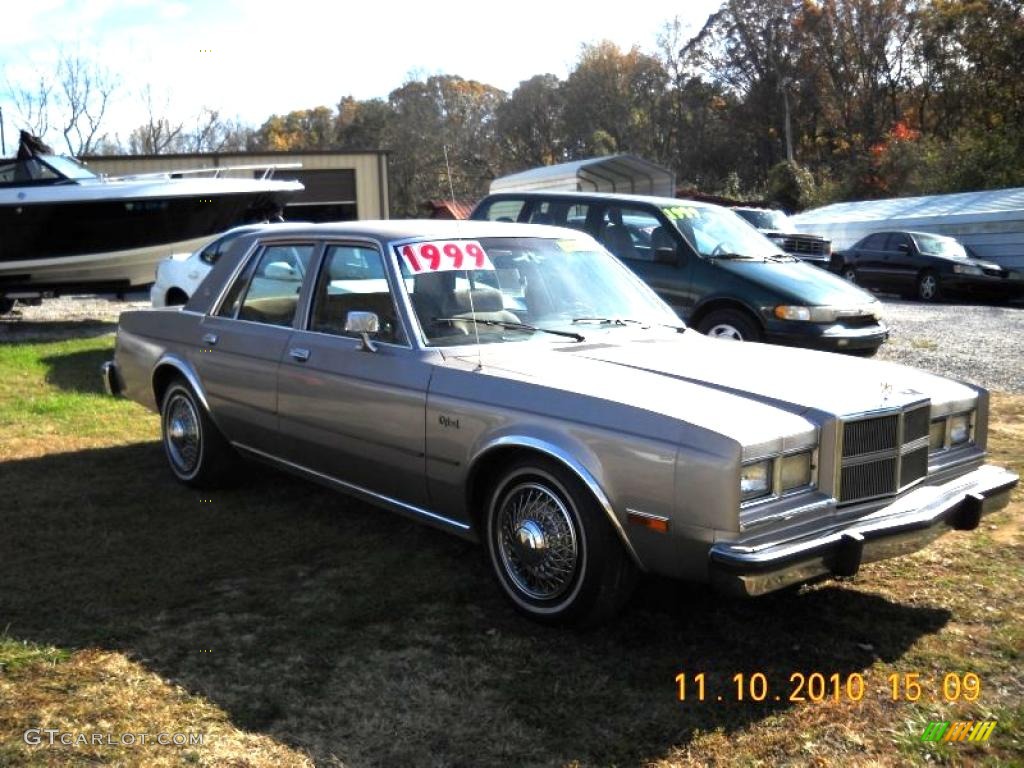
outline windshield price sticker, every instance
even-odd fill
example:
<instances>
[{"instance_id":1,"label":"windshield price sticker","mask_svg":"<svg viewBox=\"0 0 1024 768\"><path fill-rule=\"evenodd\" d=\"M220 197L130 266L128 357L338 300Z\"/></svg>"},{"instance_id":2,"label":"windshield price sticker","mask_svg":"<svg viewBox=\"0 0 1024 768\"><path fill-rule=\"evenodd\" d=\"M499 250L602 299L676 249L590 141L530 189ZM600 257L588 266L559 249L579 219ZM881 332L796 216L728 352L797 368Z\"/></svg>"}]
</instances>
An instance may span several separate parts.
<instances>
[{"instance_id":1,"label":"windshield price sticker","mask_svg":"<svg viewBox=\"0 0 1024 768\"><path fill-rule=\"evenodd\" d=\"M400 254L413 273L471 270L494 270L495 268L479 242L475 241L432 241L405 245L400 248Z\"/></svg>"},{"instance_id":2,"label":"windshield price sticker","mask_svg":"<svg viewBox=\"0 0 1024 768\"><path fill-rule=\"evenodd\" d=\"M696 208L687 206L674 206L662 209L664 214L670 219L674 220L694 218L698 218L699 214Z\"/></svg>"}]
</instances>

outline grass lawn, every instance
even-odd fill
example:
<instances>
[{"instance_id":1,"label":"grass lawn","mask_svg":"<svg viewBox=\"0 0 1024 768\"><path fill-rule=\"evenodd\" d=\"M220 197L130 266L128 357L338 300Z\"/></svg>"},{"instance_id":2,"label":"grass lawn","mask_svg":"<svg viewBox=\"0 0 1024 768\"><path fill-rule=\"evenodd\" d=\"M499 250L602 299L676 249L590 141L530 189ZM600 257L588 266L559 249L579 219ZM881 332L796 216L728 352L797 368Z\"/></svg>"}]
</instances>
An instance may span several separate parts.
<instances>
[{"instance_id":1,"label":"grass lawn","mask_svg":"<svg viewBox=\"0 0 1024 768\"><path fill-rule=\"evenodd\" d=\"M1021 765L1024 760L1024 493L973 533L952 533L915 556L865 567L855 579L747 602L724 601L699 588L647 579L621 619L603 630L581 634L538 627L518 617L498 592L477 547L266 469L255 467L242 488L207 495L173 482L159 445L157 417L132 403L103 396L97 369L110 355L112 336L73 340L0 347L0 765L402 766L574 765ZM994 395L991 446L995 461L1024 471L1024 396ZM862 674L867 687L862 701L789 702L791 673ZM95 744L25 744L29 727L80 734L203 733L203 745ZM986 744L932 745L918 739L928 720L999 720ZM977 673L983 689L975 702L941 700L942 676ZM765 702L736 702L732 677L761 672L771 685ZM890 700L888 675L920 674L925 694L916 702ZM678 700L675 676L705 673L706 701Z\"/></svg>"}]
</instances>

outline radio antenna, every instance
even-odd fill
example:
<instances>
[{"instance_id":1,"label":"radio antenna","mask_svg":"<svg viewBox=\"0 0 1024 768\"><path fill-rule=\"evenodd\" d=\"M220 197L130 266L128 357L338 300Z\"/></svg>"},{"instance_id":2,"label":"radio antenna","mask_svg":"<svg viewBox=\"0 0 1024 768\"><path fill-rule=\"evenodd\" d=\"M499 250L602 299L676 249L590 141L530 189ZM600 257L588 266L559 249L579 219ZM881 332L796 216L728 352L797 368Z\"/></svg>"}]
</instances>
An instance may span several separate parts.
<instances>
[{"instance_id":1,"label":"radio antenna","mask_svg":"<svg viewBox=\"0 0 1024 768\"><path fill-rule=\"evenodd\" d=\"M474 285L471 270L465 270L468 284L468 296L472 318L478 361L476 369L478 371L482 370L482 355L479 334L479 324L476 317L473 293L474 291ZM447 145L443 144L443 150L452 206L451 210L453 218L457 216L457 207L448 153Z\"/></svg>"}]
</instances>

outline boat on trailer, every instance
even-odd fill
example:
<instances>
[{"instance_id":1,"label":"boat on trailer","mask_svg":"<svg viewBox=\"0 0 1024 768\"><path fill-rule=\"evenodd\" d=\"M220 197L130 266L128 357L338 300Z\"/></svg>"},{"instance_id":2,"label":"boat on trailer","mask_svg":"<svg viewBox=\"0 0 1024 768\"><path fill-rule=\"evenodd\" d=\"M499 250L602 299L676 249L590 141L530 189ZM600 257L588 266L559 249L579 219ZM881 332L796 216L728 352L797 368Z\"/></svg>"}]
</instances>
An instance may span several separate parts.
<instances>
[{"instance_id":1,"label":"boat on trailer","mask_svg":"<svg viewBox=\"0 0 1024 768\"><path fill-rule=\"evenodd\" d=\"M55 153L41 141L22 130L17 157L12 160L0 160L0 311L9 310L14 299L28 300L65 293L122 292L153 283L156 262L173 252L193 251L216 234L239 224L280 219L287 200L303 189L302 183L274 178L274 172L283 168L297 168L299 164L250 165L115 177L97 175L75 159ZM252 172L251 179L225 176L229 171Z\"/></svg>"}]
</instances>

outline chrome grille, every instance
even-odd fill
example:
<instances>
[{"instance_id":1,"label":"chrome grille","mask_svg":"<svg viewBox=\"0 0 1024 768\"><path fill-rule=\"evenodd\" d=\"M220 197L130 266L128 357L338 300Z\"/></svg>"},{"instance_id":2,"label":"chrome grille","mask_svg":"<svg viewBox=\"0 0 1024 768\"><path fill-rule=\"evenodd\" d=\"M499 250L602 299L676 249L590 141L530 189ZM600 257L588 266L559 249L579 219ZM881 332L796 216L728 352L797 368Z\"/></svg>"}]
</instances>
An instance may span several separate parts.
<instances>
[{"instance_id":1,"label":"chrome grille","mask_svg":"<svg viewBox=\"0 0 1024 768\"><path fill-rule=\"evenodd\" d=\"M843 449L843 458L853 457L875 452L892 449L896 446L898 437L899 414L853 422L847 424L844 432Z\"/></svg>"},{"instance_id":2,"label":"chrome grille","mask_svg":"<svg viewBox=\"0 0 1024 768\"><path fill-rule=\"evenodd\" d=\"M841 424L841 457L838 478L837 499L841 505L893 495L922 479L927 474L930 403L924 400L901 410L891 410L876 416L858 417Z\"/></svg>"},{"instance_id":3,"label":"chrome grille","mask_svg":"<svg viewBox=\"0 0 1024 768\"><path fill-rule=\"evenodd\" d=\"M928 467L928 446L926 445L903 455L902 460L900 478L901 486L906 486L926 476Z\"/></svg>"},{"instance_id":4,"label":"chrome grille","mask_svg":"<svg viewBox=\"0 0 1024 768\"><path fill-rule=\"evenodd\" d=\"M896 463L894 459L884 459L842 468L841 483L844 497L848 496L853 499L872 498L890 493L895 486L896 478Z\"/></svg>"}]
</instances>

